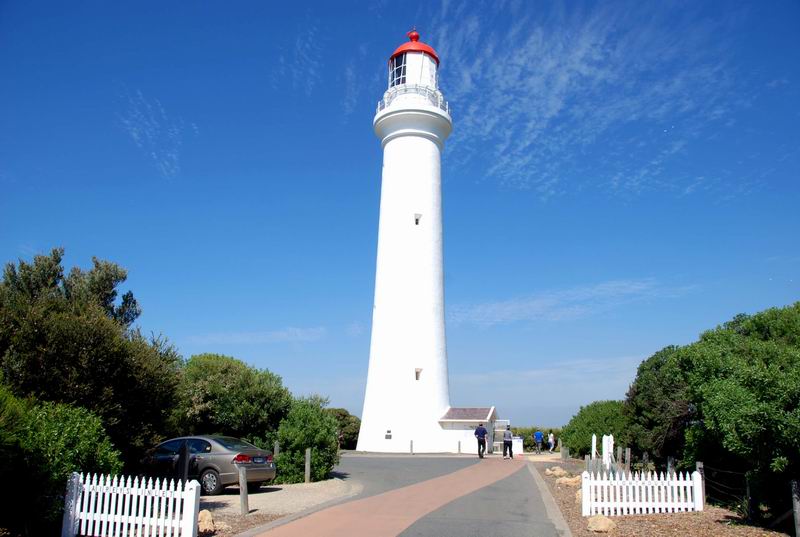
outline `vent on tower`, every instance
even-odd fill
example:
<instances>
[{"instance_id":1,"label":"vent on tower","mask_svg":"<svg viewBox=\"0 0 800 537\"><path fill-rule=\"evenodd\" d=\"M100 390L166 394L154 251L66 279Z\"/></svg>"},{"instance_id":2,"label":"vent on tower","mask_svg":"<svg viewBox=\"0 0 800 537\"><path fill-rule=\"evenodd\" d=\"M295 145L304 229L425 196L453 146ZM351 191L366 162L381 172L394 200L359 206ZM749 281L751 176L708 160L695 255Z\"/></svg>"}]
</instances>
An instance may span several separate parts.
<instances>
[{"instance_id":1,"label":"vent on tower","mask_svg":"<svg viewBox=\"0 0 800 537\"><path fill-rule=\"evenodd\" d=\"M415 225L419 225L420 220L422 215L418 213L417 213L414 215Z\"/></svg>"},{"instance_id":2,"label":"vent on tower","mask_svg":"<svg viewBox=\"0 0 800 537\"><path fill-rule=\"evenodd\" d=\"M391 430L387 430L385 435L385 439L392 439L392 435Z\"/></svg>"},{"instance_id":3,"label":"vent on tower","mask_svg":"<svg viewBox=\"0 0 800 537\"><path fill-rule=\"evenodd\" d=\"M418 382L420 379L422 369L420 368L416 368L415 371L415 378Z\"/></svg>"}]
</instances>

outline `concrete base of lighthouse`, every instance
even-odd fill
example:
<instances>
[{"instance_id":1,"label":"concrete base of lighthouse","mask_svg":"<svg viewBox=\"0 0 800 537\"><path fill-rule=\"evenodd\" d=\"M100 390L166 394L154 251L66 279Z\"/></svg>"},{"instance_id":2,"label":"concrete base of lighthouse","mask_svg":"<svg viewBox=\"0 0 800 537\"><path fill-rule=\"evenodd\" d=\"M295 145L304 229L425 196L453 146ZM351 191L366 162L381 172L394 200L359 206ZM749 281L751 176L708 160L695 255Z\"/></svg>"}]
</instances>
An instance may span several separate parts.
<instances>
[{"instance_id":1,"label":"concrete base of lighthouse","mask_svg":"<svg viewBox=\"0 0 800 537\"><path fill-rule=\"evenodd\" d=\"M489 432L487 446L490 451L493 444L493 435L497 418L495 407L449 407L433 427L423 424L408 430L389 429L377 431L361 430L357 446L357 451L381 453L452 453L477 454L477 441L474 435L475 428L481 423Z\"/></svg>"}]
</instances>

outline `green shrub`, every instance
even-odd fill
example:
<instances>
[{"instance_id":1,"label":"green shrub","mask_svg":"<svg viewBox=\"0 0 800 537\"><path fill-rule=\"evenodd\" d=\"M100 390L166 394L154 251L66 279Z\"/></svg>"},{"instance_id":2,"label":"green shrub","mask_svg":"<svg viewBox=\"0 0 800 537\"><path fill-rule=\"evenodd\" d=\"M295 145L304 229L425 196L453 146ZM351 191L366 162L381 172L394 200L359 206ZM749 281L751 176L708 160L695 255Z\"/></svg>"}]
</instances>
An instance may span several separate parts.
<instances>
[{"instance_id":1,"label":"green shrub","mask_svg":"<svg viewBox=\"0 0 800 537\"><path fill-rule=\"evenodd\" d=\"M327 401L319 397L295 399L288 414L282 421L278 430L278 437L280 452L277 458L277 483L295 483L304 481L305 457L305 448L311 448L311 481L327 479L334 466L338 461L337 420L323 408Z\"/></svg>"},{"instance_id":2,"label":"green shrub","mask_svg":"<svg viewBox=\"0 0 800 537\"><path fill-rule=\"evenodd\" d=\"M27 506L27 499L25 493L28 489L24 486L26 475L25 461L20 443L20 434L25 421L25 408L23 403L16 398L6 386L0 384L0 482L8 484L19 483L23 486L10 486L0 487L0 528L17 531L21 531L25 521L23 515Z\"/></svg>"},{"instance_id":3,"label":"green shrub","mask_svg":"<svg viewBox=\"0 0 800 537\"><path fill-rule=\"evenodd\" d=\"M330 408L325 410L337 420L338 428L338 436L340 448L350 450L356 449L361 421L358 417L351 414L345 408Z\"/></svg>"},{"instance_id":4,"label":"green shrub","mask_svg":"<svg viewBox=\"0 0 800 537\"><path fill-rule=\"evenodd\" d=\"M597 401L583 407L579 411L562 430L561 437L564 445L569 447L571 455L581 457L591 452L591 440L592 434L597 434L597 449L600 449L602 436L610 434L614 436L616 445L622 445L625 441L628 422L623 412L623 401Z\"/></svg>"},{"instance_id":5,"label":"green shrub","mask_svg":"<svg viewBox=\"0 0 800 537\"><path fill-rule=\"evenodd\" d=\"M25 417L23 404L17 399L5 385L0 384L0 482L7 483L16 469L19 462L18 458L21 451L19 440L20 432L23 426Z\"/></svg>"},{"instance_id":6,"label":"green shrub","mask_svg":"<svg viewBox=\"0 0 800 537\"><path fill-rule=\"evenodd\" d=\"M26 412L20 434L22 447L25 453L35 492L30 498L37 514L44 523L54 523L60 520L63 503L63 492L69 476L73 472L117 474L122 468L119 453L112 445L99 418L86 409L46 402L30 407Z\"/></svg>"},{"instance_id":7,"label":"green shrub","mask_svg":"<svg viewBox=\"0 0 800 537\"><path fill-rule=\"evenodd\" d=\"M281 377L265 369L261 370L250 366L235 358L216 354L201 354L190 357L181 372L178 388L178 402L173 411L173 421L179 434L221 434L250 439L258 445L270 444L273 439L278 426L289 410L292 399L290 392L283 386Z\"/></svg>"}]
</instances>

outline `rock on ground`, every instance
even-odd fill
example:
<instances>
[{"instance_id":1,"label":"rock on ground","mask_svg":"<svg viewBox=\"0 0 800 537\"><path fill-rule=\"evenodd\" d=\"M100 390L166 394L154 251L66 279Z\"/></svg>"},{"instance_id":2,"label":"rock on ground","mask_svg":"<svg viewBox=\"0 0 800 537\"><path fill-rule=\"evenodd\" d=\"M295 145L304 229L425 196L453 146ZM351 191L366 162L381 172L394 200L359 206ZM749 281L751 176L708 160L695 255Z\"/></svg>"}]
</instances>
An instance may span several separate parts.
<instances>
[{"instance_id":1,"label":"rock on ground","mask_svg":"<svg viewBox=\"0 0 800 537\"><path fill-rule=\"evenodd\" d=\"M595 515L588 518L588 529L593 532L600 533L607 533L611 531L616 528L616 524L609 518L603 515Z\"/></svg>"},{"instance_id":2,"label":"rock on ground","mask_svg":"<svg viewBox=\"0 0 800 537\"><path fill-rule=\"evenodd\" d=\"M198 533L210 533L214 532L215 528L213 518L211 512L208 510L201 510L198 515Z\"/></svg>"},{"instance_id":3,"label":"rock on ground","mask_svg":"<svg viewBox=\"0 0 800 537\"><path fill-rule=\"evenodd\" d=\"M559 466L553 466L553 467L546 469L545 472L546 475L558 478L561 477L565 477L569 475L569 473Z\"/></svg>"},{"instance_id":4,"label":"rock on ground","mask_svg":"<svg viewBox=\"0 0 800 537\"><path fill-rule=\"evenodd\" d=\"M558 485L577 486L581 485L582 480L581 476L575 476L573 477L560 477L556 480L556 484Z\"/></svg>"}]
</instances>

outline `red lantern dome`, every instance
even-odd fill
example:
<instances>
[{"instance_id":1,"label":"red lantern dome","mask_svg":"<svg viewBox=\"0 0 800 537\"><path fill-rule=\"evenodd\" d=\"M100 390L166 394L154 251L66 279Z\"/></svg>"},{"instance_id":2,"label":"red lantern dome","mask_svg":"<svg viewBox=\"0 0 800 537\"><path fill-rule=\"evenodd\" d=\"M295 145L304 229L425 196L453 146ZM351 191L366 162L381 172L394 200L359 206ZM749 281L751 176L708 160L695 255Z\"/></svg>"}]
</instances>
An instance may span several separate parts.
<instances>
[{"instance_id":1,"label":"red lantern dome","mask_svg":"<svg viewBox=\"0 0 800 537\"><path fill-rule=\"evenodd\" d=\"M439 59L437 53L431 46L419 41L420 34L414 29L407 33L408 38L409 36L410 41L399 46L390 57L389 61L402 54L408 52L421 52L428 55L433 58L438 67L439 64Z\"/></svg>"}]
</instances>

